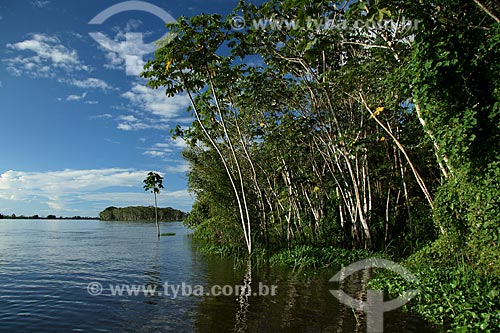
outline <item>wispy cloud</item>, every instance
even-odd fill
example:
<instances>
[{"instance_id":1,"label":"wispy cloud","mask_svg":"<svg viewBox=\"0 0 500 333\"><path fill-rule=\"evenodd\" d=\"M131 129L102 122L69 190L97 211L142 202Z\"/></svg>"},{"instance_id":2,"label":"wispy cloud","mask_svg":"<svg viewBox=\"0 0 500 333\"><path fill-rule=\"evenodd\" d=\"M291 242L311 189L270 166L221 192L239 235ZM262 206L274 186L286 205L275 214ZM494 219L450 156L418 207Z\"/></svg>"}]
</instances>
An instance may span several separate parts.
<instances>
[{"instance_id":1,"label":"wispy cloud","mask_svg":"<svg viewBox=\"0 0 500 333\"><path fill-rule=\"evenodd\" d=\"M3 60L9 73L15 76L26 75L35 78L53 78L63 84L87 90L100 90L106 92L119 90L102 79L95 77L86 77L93 69L80 60L77 51L65 46L58 37L39 33L30 34L28 39L15 43L10 43L6 45L8 52L14 56ZM85 95L71 95L66 98L69 102L83 99ZM98 101L85 101L86 104L98 104Z\"/></svg>"},{"instance_id":2,"label":"wispy cloud","mask_svg":"<svg viewBox=\"0 0 500 333\"><path fill-rule=\"evenodd\" d=\"M133 106L157 116L164 120L167 120L177 118L181 112L185 111L189 104L189 100L186 94L181 94L170 97L166 96L165 92L160 89L156 90L151 89L143 85L135 83L129 91L125 92L121 96L129 101Z\"/></svg>"},{"instance_id":3,"label":"wispy cloud","mask_svg":"<svg viewBox=\"0 0 500 333\"><path fill-rule=\"evenodd\" d=\"M42 0L35 0L31 2L32 5L38 8L43 8L47 7L50 3L52 1Z\"/></svg>"},{"instance_id":4,"label":"wispy cloud","mask_svg":"<svg viewBox=\"0 0 500 333\"><path fill-rule=\"evenodd\" d=\"M148 172L144 170L113 168L106 169L72 170L41 172L28 172L9 170L0 175L0 202L9 203L7 207L0 207L5 209L13 206L13 202L41 202L49 212L59 215L78 213L85 215L94 214L108 205L116 205L116 206L133 204L138 205L142 204L149 205L151 200L150 196L142 191L142 181ZM163 192L159 198L165 198L170 206L186 208L192 200L185 190L173 192ZM81 207L95 207L95 212L89 212Z\"/></svg>"},{"instance_id":5,"label":"wispy cloud","mask_svg":"<svg viewBox=\"0 0 500 333\"><path fill-rule=\"evenodd\" d=\"M165 127L161 125L155 124L154 124L150 122L149 123L143 120L141 121L132 115L127 115L129 116L120 116L116 119L118 120L117 129L119 129L125 131L134 131L148 129L152 128L161 129L165 129Z\"/></svg>"},{"instance_id":6,"label":"wispy cloud","mask_svg":"<svg viewBox=\"0 0 500 333\"><path fill-rule=\"evenodd\" d=\"M61 80L61 81L76 87L86 89L100 89L104 91L111 90L117 90L103 80L98 78L94 78L92 77L82 80L77 79Z\"/></svg>"},{"instance_id":7,"label":"wispy cloud","mask_svg":"<svg viewBox=\"0 0 500 333\"><path fill-rule=\"evenodd\" d=\"M91 116L90 119L108 119L114 117L110 114L106 113L104 114L102 114Z\"/></svg>"},{"instance_id":8,"label":"wispy cloud","mask_svg":"<svg viewBox=\"0 0 500 333\"><path fill-rule=\"evenodd\" d=\"M81 200L92 201L106 203L105 206L113 205L118 206L143 205L147 206L151 205L151 197L150 193L140 192L135 193L127 192L123 192L119 193L115 192L104 192L102 193L89 193L78 196ZM164 207L169 206L187 211L189 210L193 202L193 198L187 190L170 191L166 190L157 196L158 200L158 205Z\"/></svg>"},{"instance_id":9,"label":"wispy cloud","mask_svg":"<svg viewBox=\"0 0 500 333\"><path fill-rule=\"evenodd\" d=\"M165 93L160 90L154 90L137 83L133 83L132 88L120 96L128 101L126 109L136 115L132 118L128 116L118 118L118 124L116 128L127 131L134 131L148 129L166 130L172 127L172 122L182 122L179 115L186 110L189 103L189 98L185 95L177 95L173 97L167 97Z\"/></svg>"},{"instance_id":10,"label":"wispy cloud","mask_svg":"<svg viewBox=\"0 0 500 333\"><path fill-rule=\"evenodd\" d=\"M166 167L166 171L170 173L185 173L189 171L190 169L190 164L185 161L182 162L175 165L170 165Z\"/></svg>"},{"instance_id":11,"label":"wispy cloud","mask_svg":"<svg viewBox=\"0 0 500 333\"><path fill-rule=\"evenodd\" d=\"M155 157L161 157L165 156L166 152L162 151L153 150L149 150L142 153L145 155L149 155Z\"/></svg>"},{"instance_id":12,"label":"wispy cloud","mask_svg":"<svg viewBox=\"0 0 500 333\"><path fill-rule=\"evenodd\" d=\"M24 200L27 196L35 194L56 194L86 190L96 190L112 186L130 187L140 185L141 180L144 176L144 171L140 171L129 169L109 168L111 169L101 169L79 170L68 169L61 171L37 172L28 172L9 170L0 175L0 197L16 200ZM23 192L17 192L22 188ZM7 192L12 189L11 193Z\"/></svg>"},{"instance_id":13,"label":"wispy cloud","mask_svg":"<svg viewBox=\"0 0 500 333\"><path fill-rule=\"evenodd\" d=\"M23 53L12 58L2 60L6 63L7 71L13 75L18 76L24 74L33 77L55 77L61 72L68 73L80 71L88 72L92 69L79 60L77 51L64 46L57 37L39 33L34 33L27 39L23 41L15 43L9 43L5 46L12 51L17 51Z\"/></svg>"},{"instance_id":14,"label":"wispy cloud","mask_svg":"<svg viewBox=\"0 0 500 333\"><path fill-rule=\"evenodd\" d=\"M87 92L85 92L81 95L77 95L71 94L73 95L69 95L66 97L66 101L78 101L85 98L87 94Z\"/></svg>"},{"instance_id":15,"label":"wispy cloud","mask_svg":"<svg viewBox=\"0 0 500 333\"><path fill-rule=\"evenodd\" d=\"M136 116L130 115L126 116L120 116L119 119L124 121L131 122L135 122L139 120L135 117Z\"/></svg>"},{"instance_id":16,"label":"wispy cloud","mask_svg":"<svg viewBox=\"0 0 500 333\"><path fill-rule=\"evenodd\" d=\"M187 146L184 140L180 138L175 139L169 138L166 142L156 143L152 146L146 149L142 154L152 157L157 157L162 158L166 161L165 157L169 154L173 153L177 155L179 152ZM189 165L185 162L178 164L167 167L167 171L174 173L185 172L189 170Z\"/></svg>"}]
</instances>

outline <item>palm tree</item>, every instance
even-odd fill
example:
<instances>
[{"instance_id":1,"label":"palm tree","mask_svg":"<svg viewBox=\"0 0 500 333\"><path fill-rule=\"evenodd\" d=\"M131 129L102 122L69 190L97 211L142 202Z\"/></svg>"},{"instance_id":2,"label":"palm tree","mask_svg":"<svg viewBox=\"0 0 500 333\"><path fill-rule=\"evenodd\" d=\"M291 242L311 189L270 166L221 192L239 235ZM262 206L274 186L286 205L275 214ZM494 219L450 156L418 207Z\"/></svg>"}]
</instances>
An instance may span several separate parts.
<instances>
[{"instance_id":1,"label":"palm tree","mask_svg":"<svg viewBox=\"0 0 500 333\"><path fill-rule=\"evenodd\" d=\"M157 233L158 239L160 236L160 232L158 220L157 207L157 194L161 193L159 192L161 191L159 190L164 188L162 183L163 179L163 177L157 173L155 172L149 172L146 179L143 181L145 185L144 186L145 191L150 191L154 193L155 205L155 220L157 229Z\"/></svg>"}]
</instances>

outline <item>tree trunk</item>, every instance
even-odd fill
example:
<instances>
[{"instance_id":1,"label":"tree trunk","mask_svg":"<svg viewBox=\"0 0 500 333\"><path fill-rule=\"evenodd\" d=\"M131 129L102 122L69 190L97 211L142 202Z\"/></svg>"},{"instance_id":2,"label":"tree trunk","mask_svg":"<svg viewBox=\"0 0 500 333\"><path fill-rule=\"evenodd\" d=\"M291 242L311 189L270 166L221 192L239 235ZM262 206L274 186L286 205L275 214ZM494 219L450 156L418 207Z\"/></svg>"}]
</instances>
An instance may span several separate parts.
<instances>
[{"instance_id":1,"label":"tree trunk","mask_svg":"<svg viewBox=\"0 0 500 333\"><path fill-rule=\"evenodd\" d=\"M157 236L159 239L160 235L160 230L158 221L157 204L157 200L156 193L154 193L155 203L155 219L157 231Z\"/></svg>"}]
</instances>

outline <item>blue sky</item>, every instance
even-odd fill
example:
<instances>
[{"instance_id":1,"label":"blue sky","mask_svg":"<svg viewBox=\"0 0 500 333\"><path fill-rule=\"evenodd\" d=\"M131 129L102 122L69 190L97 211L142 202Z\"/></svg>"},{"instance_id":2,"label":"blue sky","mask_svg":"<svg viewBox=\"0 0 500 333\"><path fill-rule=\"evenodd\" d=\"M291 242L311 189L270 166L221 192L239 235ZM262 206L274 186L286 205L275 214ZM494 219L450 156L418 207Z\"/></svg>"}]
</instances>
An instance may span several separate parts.
<instances>
[{"instance_id":1,"label":"blue sky","mask_svg":"<svg viewBox=\"0 0 500 333\"><path fill-rule=\"evenodd\" d=\"M178 124L187 125L191 122L186 111L188 100L184 95L167 98L163 91L146 88L145 81L137 76L141 63L154 55L148 52L153 42L165 33L164 20L153 13L136 9L138 2L128 2L129 7L121 7L122 1L27 0L27 1L0 1L0 214L30 215L95 216L107 206L148 205L152 204L152 195L143 191L142 182L148 171L155 170L164 176L165 189L159 196L159 206L169 206L188 211L193 201L187 190L186 164L179 155L184 142L171 140L169 130ZM149 8L160 8L173 18L208 13L228 14L238 1L216 0L204 1L192 0L188 1L148 1ZM97 24L88 24L95 16L113 5L119 5L114 14ZM96 41L89 33L98 33Z\"/></svg>"}]
</instances>

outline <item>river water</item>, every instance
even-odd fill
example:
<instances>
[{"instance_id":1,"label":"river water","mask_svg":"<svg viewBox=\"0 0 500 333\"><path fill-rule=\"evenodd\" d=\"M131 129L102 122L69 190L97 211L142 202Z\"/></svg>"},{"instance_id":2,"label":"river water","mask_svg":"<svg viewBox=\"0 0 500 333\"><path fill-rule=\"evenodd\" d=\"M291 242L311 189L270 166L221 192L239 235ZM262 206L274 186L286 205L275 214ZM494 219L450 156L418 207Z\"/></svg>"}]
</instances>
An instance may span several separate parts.
<instances>
[{"instance_id":1,"label":"river water","mask_svg":"<svg viewBox=\"0 0 500 333\"><path fill-rule=\"evenodd\" d=\"M328 280L336 273L335 269L300 272L284 269L264 267L251 268L244 264L236 268L233 261L199 253L189 231L179 222L161 224L161 232L176 233L157 240L154 223L56 220L0 220L0 332L255 332L367 332L363 313L354 311L336 300L328 290L340 288ZM384 332L430 332L422 321L395 310L384 315ZM355 297L363 288L361 274L340 287L347 293ZM235 294L236 286L251 286L251 296ZM274 285L275 296L271 295Z\"/></svg>"}]
</instances>

